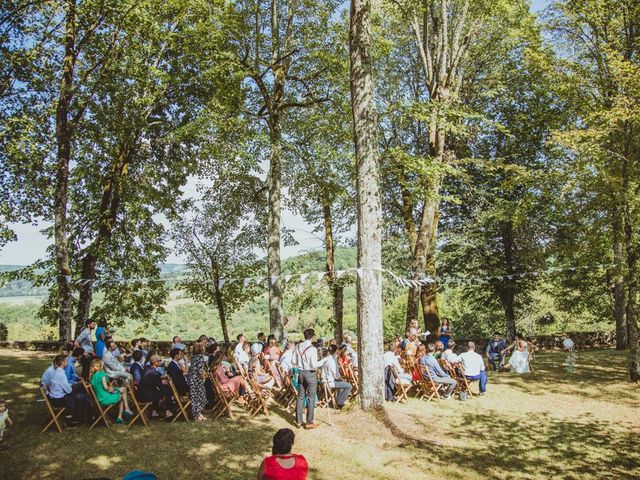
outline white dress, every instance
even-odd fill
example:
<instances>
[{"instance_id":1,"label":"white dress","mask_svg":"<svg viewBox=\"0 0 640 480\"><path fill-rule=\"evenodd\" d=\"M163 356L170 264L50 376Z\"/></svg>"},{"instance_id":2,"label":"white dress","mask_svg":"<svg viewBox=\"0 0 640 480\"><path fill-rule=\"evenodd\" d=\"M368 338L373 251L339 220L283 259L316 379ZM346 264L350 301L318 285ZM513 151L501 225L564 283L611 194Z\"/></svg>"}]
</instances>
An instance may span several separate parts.
<instances>
[{"instance_id":1,"label":"white dress","mask_svg":"<svg viewBox=\"0 0 640 480\"><path fill-rule=\"evenodd\" d=\"M518 351L516 348L509 360L512 370L518 373L530 373L529 362L529 357L528 346L522 351Z\"/></svg>"}]
</instances>

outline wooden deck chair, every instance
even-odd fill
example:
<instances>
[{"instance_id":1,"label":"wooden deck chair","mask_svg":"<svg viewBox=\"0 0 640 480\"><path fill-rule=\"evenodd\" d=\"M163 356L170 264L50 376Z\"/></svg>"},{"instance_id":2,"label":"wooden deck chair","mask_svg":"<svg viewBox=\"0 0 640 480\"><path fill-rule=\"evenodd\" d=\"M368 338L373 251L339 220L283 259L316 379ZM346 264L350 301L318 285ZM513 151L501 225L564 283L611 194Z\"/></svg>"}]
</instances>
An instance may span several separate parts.
<instances>
[{"instance_id":1,"label":"wooden deck chair","mask_svg":"<svg viewBox=\"0 0 640 480\"><path fill-rule=\"evenodd\" d=\"M411 386L411 384L408 385L401 382L399 376L399 374L395 367L396 366L391 365L390 368L394 380L395 386L395 403L403 403L408 401L408 392Z\"/></svg>"},{"instance_id":2,"label":"wooden deck chair","mask_svg":"<svg viewBox=\"0 0 640 480\"><path fill-rule=\"evenodd\" d=\"M414 374L418 379L417 383L418 389L418 398L422 399L426 399L427 403L436 397L438 400L441 398L440 393L441 386L439 386L433 381L427 369L425 376L425 370L422 369L418 363L414 367Z\"/></svg>"},{"instance_id":3,"label":"wooden deck chair","mask_svg":"<svg viewBox=\"0 0 640 480\"><path fill-rule=\"evenodd\" d=\"M231 419L233 419L233 414L231 409L230 402L237 396L224 391L220 382L213 372L209 371L209 377L217 397L213 407L214 420L226 414Z\"/></svg>"},{"instance_id":4,"label":"wooden deck chair","mask_svg":"<svg viewBox=\"0 0 640 480\"><path fill-rule=\"evenodd\" d=\"M105 407L100 404L98 400L97 396L91 384L83 381L85 380L81 380L85 389L88 393L94 405L97 414L98 414L96 419L90 427L92 430L101 420L107 428L112 428L108 418L108 414L111 410L116 404L109 405Z\"/></svg>"},{"instance_id":5,"label":"wooden deck chair","mask_svg":"<svg viewBox=\"0 0 640 480\"><path fill-rule=\"evenodd\" d=\"M61 434L63 430L63 418L62 419L59 417L63 416L66 411L66 407L57 408L53 407L48 397L44 388L41 385L39 388L42 396L44 400L46 407L51 419L42 430L40 433L43 433L53 426L55 426L56 430Z\"/></svg>"},{"instance_id":6,"label":"wooden deck chair","mask_svg":"<svg viewBox=\"0 0 640 480\"><path fill-rule=\"evenodd\" d=\"M134 412L135 414L130 420L127 426L129 428L136 423L139 419L145 427L149 425L148 421L146 417L146 412L148 408L152 406L152 402L139 402L136 397L136 388L132 381L127 387L129 394L129 404L133 403L135 410Z\"/></svg>"},{"instance_id":7,"label":"wooden deck chair","mask_svg":"<svg viewBox=\"0 0 640 480\"><path fill-rule=\"evenodd\" d=\"M182 417L188 424L189 420L188 408L191 406L191 401L188 395L184 396L180 396L171 377L167 374L166 379L176 403L178 410L172 419L170 423L175 423L178 419Z\"/></svg>"},{"instance_id":8,"label":"wooden deck chair","mask_svg":"<svg viewBox=\"0 0 640 480\"><path fill-rule=\"evenodd\" d=\"M250 395L250 402L249 410L252 417L256 416L256 415L262 411L266 416L269 416L269 411L267 403L268 393L265 397L265 389L262 388L254 377L253 374L249 374L249 385L251 386L252 392Z\"/></svg>"},{"instance_id":9,"label":"wooden deck chair","mask_svg":"<svg viewBox=\"0 0 640 480\"><path fill-rule=\"evenodd\" d=\"M328 383L324 370L320 369L318 386L319 386L320 393L319 397L324 407L332 407L337 410L337 405L335 397L335 393Z\"/></svg>"}]
</instances>

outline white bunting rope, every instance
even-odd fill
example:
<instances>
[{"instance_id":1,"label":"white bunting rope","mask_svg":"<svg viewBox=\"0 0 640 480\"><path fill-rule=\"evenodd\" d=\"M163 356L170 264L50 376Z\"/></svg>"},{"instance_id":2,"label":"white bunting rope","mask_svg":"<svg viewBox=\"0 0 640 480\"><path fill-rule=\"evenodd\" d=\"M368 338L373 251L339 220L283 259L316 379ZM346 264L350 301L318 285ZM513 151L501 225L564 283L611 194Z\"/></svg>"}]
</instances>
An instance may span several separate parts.
<instances>
[{"instance_id":1,"label":"white bunting rope","mask_svg":"<svg viewBox=\"0 0 640 480\"><path fill-rule=\"evenodd\" d=\"M415 288L432 284L443 285L447 284L468 285L489 283L499 281L515 281L529 277L536 277L552 273L583 270L593 270L601 268L612 267L613 265L602 264L598 265L563 267L551 267L546 270L497 275L484 277L438 276L431 276L423 274L413 274L409 277L400 276L387 269L352 268L333 271L319 271L271 276L261 276L241 278L222 278L217 280L219 290L226 285L241 285L243 289L252 285L268 287L270 283L274 285L280 278L287 284L296 277L300 285L304 286L309 280L315 278L318 284L328 275L335 274L335 278L339 279L348 274L355 273L359 278L367 271L378 272L388 275L400 286L411 287ZM163 278L157 279L141 278L87 279L81 278L73 280L71 276L63 276L67 283L83 287L90 284L95 287L111 284L142 283L178 283L190 281L195 281L201 284L213 284L216 280L203 280L188 276L176 278ZM0 278L0 288L10 288L18 281L12 281L3 286Z\"/></svg>"}]
</instances>

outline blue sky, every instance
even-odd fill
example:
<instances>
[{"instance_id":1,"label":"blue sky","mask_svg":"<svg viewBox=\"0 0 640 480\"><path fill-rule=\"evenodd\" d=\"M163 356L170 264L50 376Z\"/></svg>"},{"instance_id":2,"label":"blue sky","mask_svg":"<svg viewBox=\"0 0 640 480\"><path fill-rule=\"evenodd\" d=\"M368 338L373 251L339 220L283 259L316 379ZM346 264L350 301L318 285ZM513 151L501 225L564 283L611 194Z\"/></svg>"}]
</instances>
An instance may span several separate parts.
<instances>
[{"instance_id":1,"label":"blue sky","mask_svg":"<svg viewBox=\"0 0 640 480\"><path fill-rule=\"evenodd\" d=\"M0 250L0 264L29 264L45 256L46 250L51 241L39 232L46 224L38 226L16 224L12 226L18 237L18 241L9 244ZM324 242L313 231L313 226L309 225L300 217L289 211L284 211L282 218L283 226L294 230L294 238L298 241L298 245L290 247L284 247L282 252L284 257L295 255L307 251L322 248ZM538 12L545 8L551 0L532 0L532 11ZM196 180L187 184L186 195L195 195ZM181 263L185 260L178 254L172 254L167 261L171 263Z\"/></svg>"}]
</instances>

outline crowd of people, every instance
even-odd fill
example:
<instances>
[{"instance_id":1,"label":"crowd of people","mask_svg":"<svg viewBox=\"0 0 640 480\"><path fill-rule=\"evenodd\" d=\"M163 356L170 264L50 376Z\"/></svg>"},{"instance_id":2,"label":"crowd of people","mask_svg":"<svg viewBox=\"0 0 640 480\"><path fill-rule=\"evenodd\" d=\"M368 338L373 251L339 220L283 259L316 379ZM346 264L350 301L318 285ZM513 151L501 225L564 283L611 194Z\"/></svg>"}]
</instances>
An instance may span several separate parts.
<instances>
[{"instance_id":1,"label":"crowd of people","mask_svg":"<svg viewBox=\"0 0 640 480\"><path fill-rule=\"evenodd\" d=\"M41 383L52 406L56 408L66 407L67 423L84 423L95 420L94 400L104 407L114 406L115 423L126 423L134 414L130 398L133 394L138 402L151 405L148 417L170 419L175 416L182 397L189 397L191 417L198 422L206 421L205 411L216 403L220 391L241 405L246 405L252 388L267 392L285 391L292 384L295 391L295 425L300 428L313 429L318 427L314 417L316 404L321 396L338 410L343 408L358 392L358 360L351 335L345 334L341 340L316 338L314 330L309 328L303 332L304 339L296 343L285 340L280 344L275 336L259 333L255 342L250 343L244 334L238 334L236 344L225 349L209 336L203 335L188 348L179 335L174 337L168 359L163 358L144 337L130 341L130 347L121 350L106 322L90 319L66 353L56 355L42 376ZM485 350L486 360L477 352L475 342L467 342L462 349L456 344L450 323L444 319L433 342L429 341L429 332L421 332L416 321L412 323L404 338L397 337L388 344L384 356L385 378L409 387L415 386L421 377L428 378L437 385L442 397L447 400L461 391L459 381L478 382L480 394L485 394L487 387L487 369L498 370L510 369L519 373L528 373L532 350L529 343L518 337L509 345L498 333L490 339ZM395 399L395 389L388 389L387 399ZM513 351L510 360L505 363L508 351ZM211 383L214 378L219 390ZM394 376L387 375L392 368Z\"/></svg>"}]
</instances>

